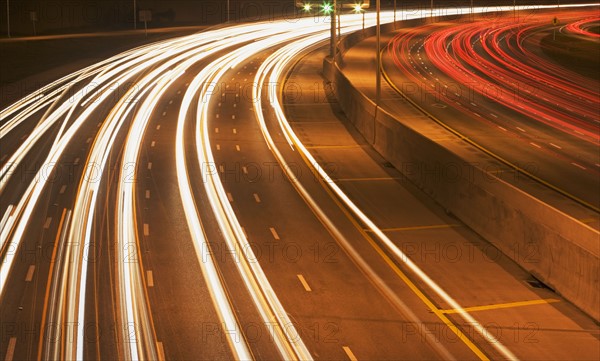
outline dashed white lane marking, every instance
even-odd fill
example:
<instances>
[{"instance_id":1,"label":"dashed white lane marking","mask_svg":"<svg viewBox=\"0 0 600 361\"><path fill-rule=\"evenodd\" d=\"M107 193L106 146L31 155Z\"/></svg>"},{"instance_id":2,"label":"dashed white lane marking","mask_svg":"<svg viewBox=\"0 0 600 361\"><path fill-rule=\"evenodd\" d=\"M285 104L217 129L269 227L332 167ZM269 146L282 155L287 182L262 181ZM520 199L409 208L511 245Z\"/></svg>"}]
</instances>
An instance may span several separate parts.
<instances>
[{"instance_id":1,"label":"dashed white lane marking","mask_svg":"<svg viewBox=\"0 0 600 361\"><path fill-rule=\"evenodd\" d=\"M522 132L526 132L523 128L517 127L515 128Z\"/></svg>"},{"instance_id":2,"label":"dashed white lane marking","mask_svg":"<svg viewBox=\"0 0 600 361\"><path fill-rule=\"evenodd\" d=\"M491 116L495 118L499 118L498 117L496 114L492 113L490 113Z\"/></svg>"},{"instance_id":3,"label":"dashed white lane marking","mask_svg":"<svg viewBox=\"0 0 600 361\"><path fill-rule=\"evenodd\" d=\"M216 114L216 117L217 119L221 117L220 116L219 114Z\"/></svg>"},{"instance_id":4,"label":"dashed white lane marking","mask_svg":"<svg viewBox=\"0 0 600 361\"><path fill-rule=\"evenodd\" d=\"M149 225L148 223L144 223L143 228L143 232L144 236L149 236Z\"/></svg>"},{"instance_id":5,"label":"dashed white lane marking","mask_svg":"<svg viewBox=\"0 0 600 361\"><path fill-rule=\"evenodd\" d=\"M233 198L232 194L228 192L227 195L228 200L231 202L233 202Z\"/></svg>"},{"instance_id":6,"label":"dashed white lane marking","mask_svg":"<svg viewBox=\"0 0 600 361\"><path fill-rule=\"evenodd\" d=\"M51 223L52 219L52 217L48 217L45 222L43 227L44 229L48 229Z\"/></svg>"},{"instance_id":7,"label":"dashed white lane marking","mask_svg":"<svg viewBox=\"0 0 600 361\"><path fill-rule=\"evenodd\" d=\"M235 149L236 147L236 151L240 152L239 151L241 150L239 145L236 145Z\"/></svg>"},{"instance_id":8,"label":"dashed white lane marking","mask_svg":"<svg viewBox=\"0 0 600 361\"><path fill-rule=\"evenodd\" d=\"M80 160L80 158L75 158L74 162L73 163L74 165L78 165L78 164Z\"/></svg>"},{"instance_id":9,"label":"dashed white lane marking","mask_svg":"<svg viewBox=\"0 0 600 361\"><path fill-rule=\"evenodd\" d=\"M499 126L498 127L498 128L504 131L507 131L507 129L503 127Z\"/></svg>"},{"instance_id":10,"label":"dashed white lane marking","mask_svg":"<svg viewBox=\"0 0 600 361\"><path fill-rule=\"evenodd\" d=\"M577 163L573 162L571 164L583 170L586 170L587 168Z\"/></svg>"},{"instance_id":11,"label":"dashed white lane marking","mask_svg":"<svg viewBox=\"0 0 600 361\"><path fill-rule=\"evenodd\" d=\"M163 118L165 116L166 116L166 111L162 113Z\"/></svg>"},{"instance_id":12,"label":"dashed white lane marking","mask_svg":"<svg viewBox=\"0 0 600 361\"><path fill-rule=\"evenodd\" d=\"M232 115L231 118L233 120L235 120L235 115Z\"/></svg>"},{"instance_id":13,"label":"dashed white lane marking","mask_svg":"<svg viewBox=\"0 0 600 361\"><path fill-rule=\"evenodd\" d=\"M216 144L216 150L220 151L219 150L221 149L220 144Z\"/></svg>"},{"instance_id":14,"label":"dashed white lane marking","mask_svg":"<svg viewBox=\"0 0 600 361\"><path fill-rule=\"evenodd\" d=\"M32 281L35 269L35 265L30 265L28 269L28 271L26 275L25 281L27 282L31 282Z\"/></svg>"},{"instance_id":15,"label":"dashed white lane marking","mask_svg":"<svg viewBox=\"0 0 600 361\"><path fill-rule=\"evenodd\" d=\"M237 129L235 128L233 128L233 134L237 134Z\"/></svg>"},{"instance_id":16,"label":"dashed white lane marking","mask_svg":"<svg viewBox=\"0 0 600 361\"><path fill-rule=\"evenodd\" d=\"M219 133L219 128L215 128L215 133Z\"/></svg>"},{"instance_id":17,"label":"dashed white lane marking","mask_svg":"<svg viewBox=\"0 0 600 361\"><path fill-rule=\"evenodd\" d=\"M248 171L246 166L242 166L242 170L244 174L248 174Z\"/></svg>"},{"instance_id":18,"label":"dashed white lane marking","mask_svg":"<svg viewBox=\"0 0 600 361\"><path fill-rule=\"evenodd\" d=\"M297 274L297 276L304 288L307 292L311 292L312 291L306 280L303 275L299 274Z\"/></svg>"},{"instance_id":19,"label":"dashed white lane marking","mask_svg":"<svg viewBox=\"0 0 600 361\"><path fill-rule=\"evenodd\" d=\"M153 141L151 143L151 147L154 147L156 143L157 142Z\"/></svg>"},{"instance_id":20,"label":"dashed white lane marking","mask_svg":"<svg viewBox=\"0 0 600 361\"><path fill-rule=\"evenodd\" d=\"M275 240L280 240L280 238L276 230L272 227L270 227L270 231Z\"/></svg>"},{"instance_id":21,"label":"dashed white lane marking","mask_svg":"<svg viewBox=\"0 0 600 361\"><path fill-rule=\"evenodd\" d=\"M150 199L150 190L146 190L145 193L145 197L146 199Z\"/></svg>"},{"instance_id":22,"label":"dashed white lane marking","mask_svg":"<svg viewBox=\"0 0 600 361\"><path fill-rule=\"evenodd\" d=\"M17 341L16 337L11 337L9 340L9 342L6 354L4 360L7 361L12 361L13 359L16 345L16 341Z\"/></svg>"},{"instance_id":23,"label":"dashed white lane marking","mask_svg":"<svg viewBox=\"0 0 600 361\"><path fill-rule=\"evenodd\" d=\"M224 173L225 171L225 169L223 165L219 165L219 169L220 173Z\"/></svg>"},{"instance_id":24,"label":"dashed white lane marking","mask_svg":"<svg viewBox=\"0 0 600 361\"><path fill-rule=\"evenodd\" d=\"M154 285L153 272L151 270L147 270L147 286L149 287L153 287Z\"/></svg>"},{"instance_id":25,"label":"dashed white lane marking","mask_svg":"<svg viewBox=\"0 0 600 361\"><path fill-rule=\"evenodd\" d=\"M256 202L256 203L260 203L261 201L261 200L258 194L254 193L253 195Z\"/></svg>"},{"instance_id":26,"label":"dashed white lane marking","mask_svg":"<svg viewBox=\"0 0 600 361\"><path fill-rule=\"evenodd\" d=\"M59 194L63 194L65 191L67 186L65 185L64 185L60 188L59 193Z\"/></svg>"},{"instance_id":27,"label":"dashed white lane marking","mask_svg":"<svg viewBox=\"0 0 600 361\"><path fill-rule=\"evenodd\" d=\"M158 342L157 340L157 345L158 361L165 361L166 359L164 351L164 347L162 342Z\"/></svg>"},{"instance_id":28,"label":"dashed white lane marking","mask_svg":"<svg viewBox=\"0 0 600 361\"><path fill-rule=\"evenodd\" d=\"M540 149L543 148L541 146L535 143L531 142L530 143L531 145Z\"/></svg>"},{"instance_id":29,"label":"dashed white lane marking","mask_svg":"<svg viewBox=\"0 0 600 361\"><path fill-rule=\"evenodd\" d=\"M156 126L156 130L160 130L161 126L160 124Z\"/></svg>"},{"instance_id":30,"label":"dashed white lane marking","mask_svg":"<svg viewBox=\"0 0 600 361\"><path fill-rule=\"evenodd\" d=\"M150 170L152 169L152 162L148 162L147 169Z\"/></svg>"},{"instance_id":31,"label":"dashed white lane marking","mask_svg":"<svg viewBox=\"0 0 600 361\"><path fill-rule=\"evenodd\" d=\"M89 138L87 138L86 142L88 145L91 141L92 139L90 136Z\"/></svg>"},{"instance_id":32,"label":"dashed white lane marking","mask_svg":"<svg viewBox=\"0 0 600 361\"><path fill-rule=\"evenodd\" d=\"M173 100L171 100L170 99L169 104L172 104L173 102Z\"/></svg>"},{"instance_id":33,"label":"dashed white lane marking","mask_svg":"<svg viewBox=\"0 0 600 361\"><path fill-rule=\"evenodd\" d=\"M562 149L562 147L553 143L549 143L550 145L558 149Z\"/></svg>"}]
</instances>

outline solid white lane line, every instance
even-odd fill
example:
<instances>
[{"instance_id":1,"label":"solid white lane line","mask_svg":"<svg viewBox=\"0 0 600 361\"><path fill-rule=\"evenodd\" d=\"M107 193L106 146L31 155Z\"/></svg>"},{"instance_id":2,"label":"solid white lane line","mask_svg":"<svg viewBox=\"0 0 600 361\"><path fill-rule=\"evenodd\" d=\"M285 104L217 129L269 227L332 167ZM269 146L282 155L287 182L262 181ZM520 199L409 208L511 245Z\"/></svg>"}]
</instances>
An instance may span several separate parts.
<instances>
[{"instance_id":1,"label":"solid white lane line","mask_svg":"<svg viewBox=\"0 0 600 361\"><path fill-rule=\"evenodd\" d=\"M272 227L270 227L270 231L272 234L275 240L280 240L280 238L276 230Z\"/></svg>"},{"instance_id":2,"label":"solid white lane line","mask_svg":"<svg viewBox=\"0 0 600 361\"><path fill-rule=\"evenodd\" d=\"M310 287L305 279L303 275L299 274L297 274L297 276L304 288L307 292L311 292L312 291Z\"/></svg>"}]
</instances>

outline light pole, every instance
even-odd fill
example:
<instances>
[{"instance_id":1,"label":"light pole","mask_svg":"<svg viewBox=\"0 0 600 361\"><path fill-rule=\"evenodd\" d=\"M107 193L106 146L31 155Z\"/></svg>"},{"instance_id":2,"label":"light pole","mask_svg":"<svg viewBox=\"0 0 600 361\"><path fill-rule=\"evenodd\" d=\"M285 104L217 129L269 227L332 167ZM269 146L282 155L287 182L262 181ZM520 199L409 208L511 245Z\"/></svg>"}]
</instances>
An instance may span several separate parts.
<instances>
[{"instance_id":1,"label":"light pole","mask_svg":"<svg viewBox=\"0 0 600 361\"><path fill-rule=\"evenodd\" d=\"M470 7L471 19L473 22L474 18L474 15L473 0L470 1Z\"/></svg>"},{"instance_id":2,"label":"light pole","mask_svg":"<svg viewBox=\"0 0 600 361\"><path fill-rule=\"evenodd\" d=\"M365 27L365 12L363 8L362 9L363 5L362 3L358 4L354 4L353 9L356 14L362 13L362 28L364 31Z\"/></svg>"},{"instance_id":3,"label":"light pole","mask_svg":"<svg viewBox=\"0 0 600 361\"><path fill-rule=\"evenodd\" d=\"M134 30L137 29L137 11L136 0L133 0L133 14L134 26Z\"/></svg>"},{"instance_id":4,"label":"light pole","mask_svg":"<svg viewBox=\"0 0 600 361\"><path fill-rule=\"evenodd\" d=\"M322 12L325 14L329 14L330 18L331 27L330 28L330 54L333 63L335 63L336 43L336 17L334 11L336 8L336 0L333 0L333 5L326 3L322 5Z\"/></svg>"},{"instance_id":5,"label":"light pole","mask_svg":"<svg viewBox=\"0 0 600 361\"><path fill-rule=\"evenodd\" d=\"M10 14L9 5L10 1L8 0L7 1L7 34L9 38L11 37L10 30Z\"/></svg>"},{"instance_id":6,"label":"light pole","mask_svg":"<svg viewBox=\"0 0 600 361\"><path fill-rule=\"evenodd\" d=\"M230 20L230 0L227 0L227 22L231 21Z\"/></svg>"},{"instance_id":7,"label":"light pole","mask_svg":"<svg viewBox=\"0 0 600 361\"><path fill-rule=\"evenodd\" d=\"M376 106L378 107L380 102L381 94L381 67L380 69L381 60L380 41L381 37L380 20L380 0L376 0L376 49L377 53L376 58Z\"/></svg>"},{"instance_id":8,"label":"light pole","mask_svg":"<svg viewBox=\"0 0 600 361\"><path fill-rule=\"evenodd\" d=\"M430 17L433 21L433 0L431 0L430 5Z\"/></svg>"}]
</instances>

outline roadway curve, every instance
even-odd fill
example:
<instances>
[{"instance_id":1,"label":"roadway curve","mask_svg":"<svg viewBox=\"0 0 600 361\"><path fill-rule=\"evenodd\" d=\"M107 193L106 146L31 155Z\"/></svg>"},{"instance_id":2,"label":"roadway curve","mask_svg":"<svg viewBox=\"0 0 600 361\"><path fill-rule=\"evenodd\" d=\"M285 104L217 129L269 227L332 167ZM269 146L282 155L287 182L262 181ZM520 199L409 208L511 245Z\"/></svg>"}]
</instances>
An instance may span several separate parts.
<instances>
[{"instance_id":1,"label":"roadway curve","mask_svg":"<svg viewBox=\"0 0 600 361\"><path fill-rule=\"evenodd\" d=\"M542 39L553 36L553 31L581 33L580 28L595 11L563 10L562 11L528 15L525 20L515 22L513 15L459 24L431 24L401 31L389 42L384 62L385 69L395 87L412 99L443 123L508 163L528 172L540 181L597 211L600 207L600 194L596 191L600 185L600 157L598 151L600 136L600 86L597 79L583 76L557 63L540 51ZM415 84L420 91L408 92L408 84ZM590 47L598 46L597 40L590 36ZM552 18L558 19L560 26L552 26Z\"/></svg>"},{"instance_id":2,"label":"roadway curve","mask_svg":"<svg viewBox=\"0 0 600 361\"><path fill-rule=\"evenodd\" d=\"M329 24L321 18L293 22L285 21L236 25L138 47L63 78L5 108L0 119L2 150L0 187L1 241L0 294L3 327L1 351L7 359L254 359L354 358L350 345L359 345L363 355L401 358L516 358L513 352L393 242L329 177L292 130L282 110L279 83L295 56L326 42ZM342 250L334 266L305 257L299 270L286 253L264 258L274 244ZM341 343L328 341L337 332L336 323L314 315L322 306L344 311L348 315L374 305L379 320L353 319ZM330 288L343 289L350 279L360 285L360 299L349 293L331 293L327 302L305 299L311 289L307 277L331 273ZM421 325L411 331L421 342L396 344L404 325ZM279 170L283 181L248 175L258 163L263 172ZM280 204L278 212L258 211L250 207L267 200ZM344 33L361 28L360 16L344 18ZM252 186L265 192L253 191L251 201L240 201ZM441 328L441 335L429 332L428 324ZM299 168L316 177L300 179ZM240 140L241 132L253 134Z\"/></svg>"}]
</instances>

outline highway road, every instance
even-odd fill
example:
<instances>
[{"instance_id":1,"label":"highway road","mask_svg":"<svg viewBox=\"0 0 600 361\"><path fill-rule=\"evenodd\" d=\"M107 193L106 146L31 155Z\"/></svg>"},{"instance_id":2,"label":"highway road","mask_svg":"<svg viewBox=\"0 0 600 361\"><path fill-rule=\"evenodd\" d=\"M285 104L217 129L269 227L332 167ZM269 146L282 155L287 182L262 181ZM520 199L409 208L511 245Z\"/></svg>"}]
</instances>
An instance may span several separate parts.
<instances>
[{"instance_id":1,"label":"highway road","mask_svg":"<svg viewBox=\"0 0 600 361\"><path fill-rule=\"evenodd\" d=\"M3 109L1 117L0 230L0 316L2 323L0 354L5 360L32 359L469 359L598 358L598 326L551 290L531 287L532 278L503 256L488 257L494 249L389 170L338 118L317 73L330 27L325 17L297 20L235 25L138 47L65 77ZM361 15L342 17L344 33L361 28ZM471 252L469 257L450 258L447 247ZM288 76L288 68L309 51L315 50ZM386 13L382 19L389 22L394 15Z\"/></svg>"},{"instance_id":2,"label":"highway road","mask_svg":"<svg viewBox=\"0 0 600 361\"><path fill-rule=\"evenodd\" d=\"M600 128L600 85L597 76L586 76L577 72L578 63L564 66L544 50L556 42L556 32L561 37L584 36L579 24L598 24L598 10L567 10L521 15L524 19L519 20L512 15L460 24L446 23L432 24L401 31L391 39L384 58L384 69L396 88L446 125L507 162L530 173L542 182L598 212L600 206L600 155L598 151ZM594 52L598 45L597 36L587 33L588 52Z\"/></svg>"}]
</instances>

